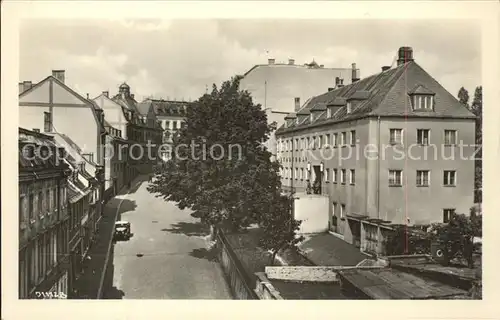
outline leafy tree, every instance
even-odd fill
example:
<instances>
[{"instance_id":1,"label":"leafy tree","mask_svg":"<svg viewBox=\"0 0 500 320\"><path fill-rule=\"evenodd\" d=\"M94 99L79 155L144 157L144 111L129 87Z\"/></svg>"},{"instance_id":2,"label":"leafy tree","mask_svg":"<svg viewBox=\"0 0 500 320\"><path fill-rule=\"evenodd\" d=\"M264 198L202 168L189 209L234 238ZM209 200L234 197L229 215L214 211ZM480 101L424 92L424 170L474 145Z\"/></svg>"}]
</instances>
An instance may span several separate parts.
<instances>
[{"instance_id":1,"label":"leafy tree","mask_svg":"<svg viewBox=\"0 0 500 320\"><path fill-rule=\"evenodd\" d=\"M301 236L297 236L296 233L299 229L301 221L292 219L292 206L294 197L292 193L289 195L276 195L279 197L274 201L272 202L266 214L261 221L259 225L262 228L263 236L260 240L260 246L272 252L270 264L273 265L277 254L280 250L295 249L297 244L305 239Z\"/></svg>"},{"instance_id":2,"label":"leafy tree","mask_svg":"<svg viewBox=\"0 0 500 320\"><path fill-rule=\"evenodd\" d=\"M469 108L469 95L467 90L463 87L462 86L459 90L458 94L458 98L460 102L468 108Z\"/></svg>"},{"instance_id":3,"label":"leafy tree","mask_svg":"<svg viewBox=\"0 0 500 320\"><path fill-rule=\"evenodd\" d=\"M446 224L436 224L432 226L431 234L434 241L439 241L443 246L444 256L446 260L445 262L448 263L453 259L465 259L471 268L473 265L473 236L478 233L477 227L478 227L477 223L473 223L471 217L461 214L455 214L450 217L450 221Z\"/></svg>"},{"instance_id":4,"label":"leafy tree","mask_svg":"<svg viewBox=\"0 0 500 320\"><path fill-rule=\"evenodd\" d=\"M420 230L416 230L410 227L401 225L394 228L393 232L389 234L386 243L386 254L389 255L418 254L430 254L431 239L429 234L425 233Z\"/></svg>"},{"instance_id":5,"label":"leafy tree","mask_svg":"<svg viewBox=\"0 0 500 320\"><path fill-rule=\"evenodd\" d=\"M476 123L476 145L479 150L476 154L475 167L475 202L477 203L482 202L482 99L482 86L478 86L475 90L473 101L471 107L471 111L477 116Z\"/></svg>"},{"instance_id":6,"label":"leafy tree","mask_svg":"<svg viewBox=\"0 0 500 320\"><path fill-rule=\"evenodd\" d=\"M239 90L240 77L234 77L217 88L214 83L212 92L191 103L186 115L186 124L173 139L174 156L158 173L155 180L147 189L167 201L175 201L180 209L188 208L192 210L192 214L211 226L212 238L214 229L220 228L226 230L237 231L254 223L259 223L274 236L281 238L282 227L277 225L274 219L283 219L289 213L280 211L287 209L280 200L281 182L278 173L280 165L270 160L271 153L262 147L262 143L268 140L270 132L275 128L267 123L267 117L260 105L254 105L248 92Z\"/></svg>"}]
</instances>

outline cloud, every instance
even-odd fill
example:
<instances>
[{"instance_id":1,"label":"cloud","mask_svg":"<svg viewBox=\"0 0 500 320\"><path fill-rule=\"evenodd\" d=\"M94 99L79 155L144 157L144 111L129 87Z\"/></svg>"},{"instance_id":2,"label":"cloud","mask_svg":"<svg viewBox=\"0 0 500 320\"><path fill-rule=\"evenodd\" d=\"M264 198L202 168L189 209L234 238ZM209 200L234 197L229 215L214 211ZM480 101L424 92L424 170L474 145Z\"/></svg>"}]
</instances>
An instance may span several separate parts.
<instances>
[{"instance_id":1,"label":"cloud","mask_svg":"<svg viewBox=\"0 0 500 320\"><path fill-rule=\"evenodd\" d=\"M480 26L468 21L441 21L423 20L407 21L367 20L143 20L121 19L117 20L32 20L22 24L20 42L20 80L37 81L46 77L52 69L66 69L68 84L83 94L98 95L103 89L114 93L122 82L127 81L139 99L151 95L164 98L195 99L214 83L218 84L236 74L242 74L256 64L265 63L270 56L281 62L293 57L300 64L314 60L328 67L349 67L354 61L361 70L361 77L379 72L381 66L391 64L399 46L408 45L413 47L416 61L447 88L454 95L462 85L471 91L480 83Z\"/></svg>"}]
</instances>

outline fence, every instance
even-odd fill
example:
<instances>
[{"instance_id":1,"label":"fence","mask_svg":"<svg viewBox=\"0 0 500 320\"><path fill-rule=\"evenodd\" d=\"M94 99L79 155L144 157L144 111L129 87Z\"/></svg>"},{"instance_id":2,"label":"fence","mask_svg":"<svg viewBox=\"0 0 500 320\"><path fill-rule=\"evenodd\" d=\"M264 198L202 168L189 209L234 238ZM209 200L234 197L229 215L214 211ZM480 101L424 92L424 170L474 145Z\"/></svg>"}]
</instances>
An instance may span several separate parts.
<instances>
[{"instance_id":1,"label":"fence","mask_svg":"<svg viewBox=\"0 0 500 320\"><path fill-rule=\"evenodd\" d=\"M217 250L218 258L227 282L232 294L235 299L246 300L254 300L258 299L253 289L255 284L251 277L247 274L241 263L222 232L218 230L217 233Z\"/></svg>"}]
</instances>

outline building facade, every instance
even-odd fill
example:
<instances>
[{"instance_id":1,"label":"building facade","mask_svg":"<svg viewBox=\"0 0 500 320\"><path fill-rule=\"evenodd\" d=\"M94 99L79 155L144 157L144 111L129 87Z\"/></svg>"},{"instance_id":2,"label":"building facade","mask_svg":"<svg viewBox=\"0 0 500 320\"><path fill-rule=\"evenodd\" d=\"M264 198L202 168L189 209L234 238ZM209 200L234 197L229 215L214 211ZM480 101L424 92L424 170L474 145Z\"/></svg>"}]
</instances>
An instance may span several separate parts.
<instances>
[{"instance_id":1,"label":"building facade","mask_svg":"<svg viewBox=\"0 0 500 320\"><path fill-rule=\"evenodd\" d=\"M278 154L282 167L282 182L284 187L299 192L309 191L328 196L330 204L329 215L330 230L366 252L383 253L386 232L394 225L425 225L436 222L447 222L452 212L467 213L473 204L474 168L473 158L475 133L474 124L475 116L414 61L412 48L402 46L398 53L397 67L382 67L382 72L345 86L341 84L325 93L310 99L303 108L287 116L284 125L276 131L279 142Z\"/></svg>"},{"instance_id":2,"label":"building facade","mask_svg":"<svg viewBox=\"0 0 500 320\"><path fill-rule=\"evenodd\" d=\"M129 158L130 162L137 173L151 173L155 165L161 162L158 153L158 149L162 142L163 131L160 125L155 119L151 118L144 120L138 108L138 104L130 90L130 86L124 83L119 88L119 93L112 98L112 100L122 106L126 112L125 117L127 121L126 136L130 143Z\"/></svg>"},{"instance_id":3,"label":"building facade","mask_svg":"<svg viewBox=\"0 0 500 320\"><path fill-rule=\"evenodd\" d=\"M171 147L172 141L172 137L177 133L180 128L184 127L187 109L189 106L189 102L184 101L180 101L157 99L147 99L139 104L139 109L141 110L144 117L150 112L154 113L163 130L162 142L166 147L162 148L160 156L163 161L168 161L172 156Z\"/></svg>"},{"instance_id":4,"label":"building facade","mask_svg":"<svg viewBox=\"0 0 500 320\"><path fill-rule=\"evenodd\" d=\"M276 122L278 128L282 125L286 114L297 111L311 97L321 94L330 88L335 86L335 81L347 84L358 81L361 73L354 62L350 68L331 68L321 65L314 61L302 65L296 64L294 59L289 59L287 63L277 63L275 59L268 59L268 63L264 64L256 65L244 74L240 82L240 89L248 91L252 96L254 103L261 104L262 108L266 111L269 123ZM266 144L268 149L275 157L276 153L276 139L273 132Z\"/></svg>"},{"instance_id":5,"label":"building facade","mask_svg":"<svg viewBox=\"0 0 500 320\"><path fill-rule=\"evenodd\" d=\"M21 127L40 130L46 133L62 134L71 139L87 160L96 165L96 171L91 173L98 179L100 184L97 210L101 215L104 191L105 141L106 132L104 126L104 114L93 101L83 97L65 84L65 70L53 70L52 75L34 85L30 82L23 82L24 86L20 85L19 106L19 120Z\"/></svg>"},{"instance_id":6,"label":"building facade","mask_svg":"<svg viewBox=\"0 0 500 320\"><path fill-rule=\"evenodd\" d=\"M58 159L64 152L64 148L58 148L52 137L36 132L19 128L19 298L66 298L71 290L71 285L68 281L71 268L68 245L69 217L67 190L67 178L70 173L68 166Z\"/></svg>"}]
</instances>

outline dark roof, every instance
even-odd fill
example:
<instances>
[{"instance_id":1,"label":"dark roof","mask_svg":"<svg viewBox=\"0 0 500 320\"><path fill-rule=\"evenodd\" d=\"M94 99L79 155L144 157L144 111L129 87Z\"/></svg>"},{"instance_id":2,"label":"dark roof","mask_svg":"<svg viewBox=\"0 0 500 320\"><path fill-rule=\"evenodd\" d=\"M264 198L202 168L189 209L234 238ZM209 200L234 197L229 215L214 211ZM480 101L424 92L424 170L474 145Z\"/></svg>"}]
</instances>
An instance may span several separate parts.
<instances>
[{"instance_id":1,"label":"dark roof","mask_svg":"<svg viewBox=\"0 0 500 320\"><path fill-rule=\"evenodd\" d=\"M435 93L428 89L424 86L420 84L413 89L409 91L409 94L433 94Z\"/></svg>"},{"instance_id":2,"label":"dark roof","mask_svg":"<svg viewBox=\"0 0 500 320\"><path fill-rule=\"evenodd\" d=\"M35 170L57 170L66 169L69 167L63 162L57 162L54 153L58 147L54 140L51 136L21 128L19 128L18 149L18 159L19 169ZM38 148L38 146L42 146L52 149L46 151L53 155L50 157L32 155L34 156L29 156L24 148L27 145L37 145L33 152L44 152L42 148Z\"/></svg>"},{"instance_id":3,"label":"dark roof","mask_svg":"<svg viewBox=\"0 0 500 320\"><path fill-rule=\"evenodd\" d=\"M339 271L338 275L344 285L345 281L372 299L448 299L457 296L467 296L467 291L450 286L428 279L418 277L412 274L389 268L376 268L372 269L352 269Z\"/></svg>"},{"instance_id":4,"label":"dark roof","mask_svg":"<svg viewBox=\"0 0 500 320\"><path fill-rule=\"evenodd\" d=\"M352 95L348 97L348 100L365 100L369 98L371 93L370 91L364 90L356 90Z\"/></svg>"},{"instance_id":5,"label":"dark roof","mask_svg":"<svg viewBox=\"0 0 500 320\"><path fill-rule=\"evenodd\" d=\"M192 103L184 101L169 100L157 99L148 99L142 102L148 105L148 106L152 104L154 112L156 116L175 116L184 117L186 109Z\"/></svg>"},{"instance_id":6,"label":"dark roof","mask_svg":"<svg viewBox=\"0 0 500 320\"><path fill-rule=\"evenodd\" d=\"M360 252L358 248L328 233L323 233L321 234L313 235L311 238L305 241L300 245L300 249L302 250L308 259L316 265L331 266L354 266L369 257Z\"/></svg>"},{"instance_id":7,"label":"dark roof","mask_svg":"<svg viewBox=\"0 0 500 320\"><path fill-rule=\"evenodd\" d=\"M307 282L284 281L280 280L270 280L271 284L276 288L284 299L291 300L312 300L321 299L325 300L329 299L334 300L339 300L350 299L343 295L340 284L338 283L329 283Z\"/></svg>"},{"instance_id":8,"label":"dark roof","mask_svg":"<svg viewBox=\"0 0 500 320\"><path fill-rule=\"evenodd\" d=\"M326 109L326 103L318 103L314 105L310 110L311 112L314 111L325 111Z\"/></svg>"},{"instance_id":9,"label":"dark roof","mask_svg":"<svg viewBox=\"0 0 500 320\"><path fill-rule=\"evenodd\" d=\"M286 119L294 119L296 118L296 114L294 113L290 113L286 115L285 118Z\"/></svg>"},{"instance_id":10,"label":"dark roof","mask_svg":"<svg viewBox=\"0 0 500 320\"><path fill-rule=\"evenodd\" d=\"M319 125L340 122L370 116L398 116L421 117L469 118L474 119L474 115L451 94L415 62L412 61L381 73L373 75L353 83L311 98L298 112L310 112L313 107L325 105L337 104L340 100L336 98L348 99L352 96L366 98L357 104L355 108L348 115L345 108L341 108L332 118L328 119L323 115L314 120L313 125ZM435 93L435 107L433 111L421 112L412 110L408 89L420 86ZM299 124L286 127L281 126L276 133L298 130L301 126L305 128L312 123L307 120Z\"/></svg>"}]
</instances>

